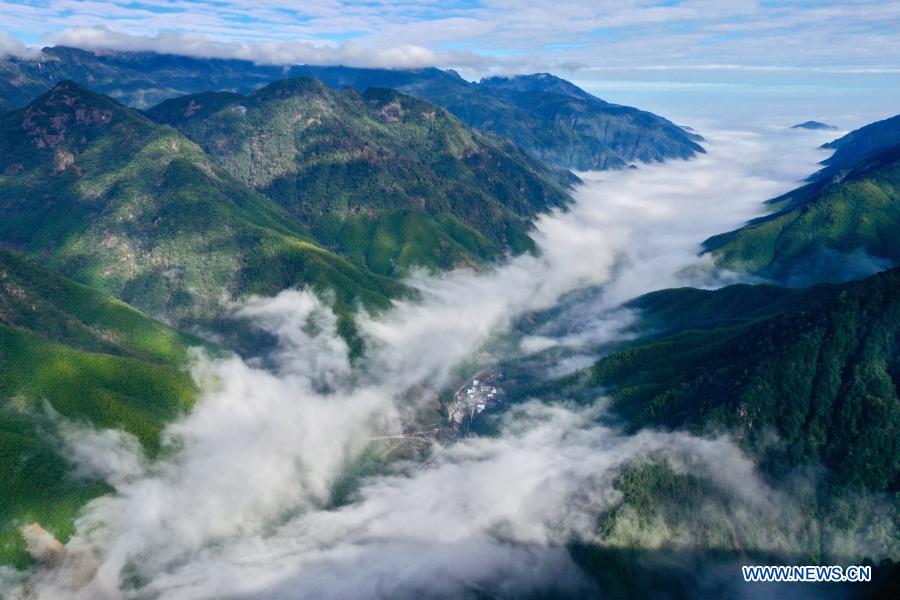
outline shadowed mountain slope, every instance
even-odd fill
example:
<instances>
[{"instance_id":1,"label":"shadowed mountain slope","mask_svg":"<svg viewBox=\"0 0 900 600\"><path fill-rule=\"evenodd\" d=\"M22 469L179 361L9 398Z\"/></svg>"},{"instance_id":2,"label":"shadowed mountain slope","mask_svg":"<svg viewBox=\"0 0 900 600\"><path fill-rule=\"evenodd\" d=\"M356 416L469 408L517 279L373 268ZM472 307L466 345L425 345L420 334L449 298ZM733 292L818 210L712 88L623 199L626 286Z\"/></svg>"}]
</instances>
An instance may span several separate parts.
<instances>
[{"instance_id":1,"label":"shadowed mountain slope","mask_svg":"<svg viewBox=\"0 0 900 600\"><path fill-rule=\"evenodd\" d=\"M893 146L900 145L900 114L893 117L869 124L821 146L825 149L835 150L833 154L827 159L821 162L826 167L809 178L813 180L833 178L863 160L869 158L886 150Z\"/></svg>"},{"instance_id":2,"label":"shadowed mountain slope","mask_svg":"<svg viewBox=\"0 0 900 600\"><path fill-rule=\"evenodd\" d=\"M823 464L831 469L836 483L881 491L897 491L900 484L900 397L897 390L900 379L900 270L895 269L857 282L791 291L772 287L733 286L714 291L668 290L645 296L631 302L660 333L637 340L624 350L601 360L590 372L588 385L609 387L615 412L623 416L632 429L648 426L689 429L700 434L730 431L742 446L758 456L767 472L778 475L798 465ZM768 305L755 302L768 297Z\"/></svg>"}]
</instances>

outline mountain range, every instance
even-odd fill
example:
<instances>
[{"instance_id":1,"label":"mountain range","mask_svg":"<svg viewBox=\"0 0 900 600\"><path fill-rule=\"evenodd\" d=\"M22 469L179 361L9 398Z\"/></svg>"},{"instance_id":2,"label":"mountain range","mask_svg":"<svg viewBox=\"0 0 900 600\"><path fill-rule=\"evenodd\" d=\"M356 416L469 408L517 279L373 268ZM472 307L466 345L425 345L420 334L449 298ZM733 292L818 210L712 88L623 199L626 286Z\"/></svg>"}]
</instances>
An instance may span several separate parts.
<instances>
[{"instance_id":1,"label":"mountain range","mask_svg":"<svg viewBox=\"0 0 900 600\"><path fill-rule=\"evenodd\" d=\"M900 356L896 344L900 331L900 272L896 269L846 284L794 289L765 285L735 285L713 291L684 288L651 293L627 304L642 313L646 336L630 343L627 348L601 360L590 372L591 385L610 387L614 410L635 430L645 427L687 428L701 435L729 431L740 444L759 457L762 466L776 478L799 466L823 464L830 468L836 484L896 493L900 486L900 403L897 384L900 379Z\"/></svg>"},{"instance_id":2,"label":"mountain range","mask_svg":"<svg viewBox=\"0 0 900 600\"><path fill-rule=\"evenodd\" d=\"M900 143L900 114L893 117L872 123L853 131L837 139L823 145L822 149L834 151L831 156L822 162L825 167L810 178L815 179L832 177L844 170L865 159L871 157Z\"/></svg>"},{"instance_id":3,"label":"mountain range","mask_svg":"<svg viewBox=\"0 0 900 600\"><path fill-rule=\"evenodd\" d=\"M441 106L473 127L505 137L534 156L562 167L580 170L622 168L634 161L657 161L669 158L689 158L704 151L698 142L703 138L655 115L633 108L607 103L564 80L548 74L536 74L502 78L487 78L478 83L467 82L455 73L432 69L406 73L339 67L300 66L291 71L315 77L333 86L350 86L361 91L373 85L391 87Z\"/></svg>"},{"instance_id":4,"label":"mountain range","mask_svg":"<svg viewBox=\"0 0 900 600\"><path fill-rule=\"evenodd\" d=\"M196 390L184 365L190 361L187 347L209 344L165 324L195 329L241 350L242 339L231 338L223 294L237 298L251 294L271 295L288 288L310 285L334 299L341 333L355 346L353 319L358 308L378 311L411 291L397 279L410 266L445 268L497 259L507 252L531 251L530 222L537 214L567 205L573 175L530 158L506 140L477 133L440 108L390 90L336 91L308 78L271 83L250 97L213 93L219 110L197 107L198 97L169 102L145 114L65 80L19 109L0 114L0 368L0 470L4 483L0 499L0 562L28 565L20 528L36 521L63 541L72 533L74 515L87 500L110 489L98 479L79 475L57 442L60 418L88 427L121 429L136 436L150 457L158 450L161 428L191 406ZM236 125L226 119L240 105L246 109L243 134L225 138L254 149L251 162L216 146L216 127ZM210 153L169 124L155 122L149 114L205 141ZM257 169L282 173L267 179Z\"/></svg>"},{"instance_id":5,"label":"mountain range","mask_svg":"<svg viewBox=\"0 0 900 600\"><path fill-rule=\"evenodd\" d=\"M71 80L137 108L146 109L166 99L186 94L216 90L247 94L275 80L311 76L335 88L350 86L362 93L371 87L390 88L441 106L472 127L508 138L531 155L565 168L582 170L623 167L636 160L655 161L670 158L689 158L704 149L697 143L703 139L658 116L637 109L606 103L565 81L547 74L469 82L453 72L431 68L411 70L366 69L342 67L257 65L248 61L194 58L145 52L92 52L66 47L44 48L36 57L0 59L0 110L21 107L62 80Z\"/></svg>"}]
</instances>

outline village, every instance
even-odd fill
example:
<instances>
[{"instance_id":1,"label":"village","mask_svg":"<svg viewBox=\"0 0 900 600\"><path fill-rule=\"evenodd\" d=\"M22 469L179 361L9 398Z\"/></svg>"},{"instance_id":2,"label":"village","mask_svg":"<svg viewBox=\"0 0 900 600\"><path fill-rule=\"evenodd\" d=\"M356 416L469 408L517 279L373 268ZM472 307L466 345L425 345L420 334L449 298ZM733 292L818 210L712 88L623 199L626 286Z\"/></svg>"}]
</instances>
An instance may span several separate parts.
<instances>
[{"instance_id":1,"label":"village","mask_svg":"<svg viewBox=\"0 0 900 600\"><path fill-rule=\"evenodd\" d=\"M452 402L447 406L448 420L456 432L464 427L468 428L476 416L492 405L499 403L502 392L498 391L497 384L502 377L502 371L483 371L459 388L454 394Z\"/></svg>"}]
</instances>

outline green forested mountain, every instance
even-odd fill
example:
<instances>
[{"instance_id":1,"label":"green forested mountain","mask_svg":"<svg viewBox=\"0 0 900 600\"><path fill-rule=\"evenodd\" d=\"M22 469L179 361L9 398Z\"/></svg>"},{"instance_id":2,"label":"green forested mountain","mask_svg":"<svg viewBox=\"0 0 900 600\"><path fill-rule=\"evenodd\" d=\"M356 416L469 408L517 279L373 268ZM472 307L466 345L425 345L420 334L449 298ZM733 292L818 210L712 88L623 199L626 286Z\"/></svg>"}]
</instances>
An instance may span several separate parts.
<instances>
[{"instance_id":1,"label":"green forested mountain","mask_svg":"<svg viewBox=\"0 0 900 600\"><path fill-rule=\"evenodd\" d=\"M54 412L77 423L104 428L121 428L136 436L150 455L157 451L162 425L191 406L195 390L185 366L188 346L200 343L147 317L117 299L64 278L18 253L0 248L0 454L0 561L21 564L26 560L19 528L36 521L63 539L71 533L74 514L85 501L107 489L104 483L74 474L56 432Z\"/></svg>"},{"instance_id":2,"label":"green forested mountain","mask_svg":"<svg viewBox=\"0 0 900 600\"><path fill-rule=\"evenodd\" d=\"M527 232L532 218L540 212L565 205L568 199L565 184L575 179L566 172L552 170L526 156L507 141L477 133L440 108L390 90L372 88L361 95L349 88L338 92L312 78L276 81L248 97L229 93L208 93L168 100L147 112L151 119L177 127L219 162L230 174L269 197L304 224L318 240L376 272L387 275L401 274L414 265L444 268L494 258L509 250L517 252L533 247Z\"/></svg>"},{"instance_id":3,"label":"green forested mountain","mask_svg":"<svg viewBox=\"0 0 900 600\"><path fill-rule=\"evenodd\" d=\"M823 464L831 469L835 483L878 491L900 489L900 399L897 386L900 381L900 270L896 269L850 284L820 286L803 290L786 290L769 287L734 286L715 291L669 290L637 299L631 306L640 309L661 332L632 343L629 347L600 361L590 372L589 385L609 386L614 409L634 429L646 426L686 428L699 433L731 432L741 445L758 456L767 472L778 475L795 466ZM766 309L757 301L769 299Z\"/></svg>"},{"instance_id":4,"label":"green forested mountain","mask_svg":"<svg viewBox=\"0 0 900 600\"><path fill-rule=\"evenodd\" d=\"M547 74L538 74L508 78L489 78L477 83L467 82L454 73L429 68L413 73L338 67L301 66L293 68L292 72L313 76L333 86L351 86L359 90L374 86L391 87L441 106L472 127L508 138L535 157L568 168L583 170L620 168L635 160L653 161L671 158L688 158L704 150L697 143L701 138L656 115L633 108L607 103L566 81Z\"/></svg>"},{"instance_id":5,"label":"green forested mountain","mask_svg":"<svg viewBox=\"0 0 900 600\"><path fill-rule=\"evenodd\" d=\"M398 285L358 267L314 243L306 230L284 211L231 176L175 129L158 125L138 113L66 81L21 110L0 115L0 242L24 251L77 280L113 294L142 309L177 320L203 319L217 310L222 292L272 294L292 285L308 284L335 291L339 304L348 307L358 300L369 306L384 306L389 296L402 291Z\"/></svg>"},{"instance_id":6,"label":"green forested mountain","mask_svg":"<svg viewBox=\"0 0 900 600\"><path fill-rule=\"evenodd\" d=\"M777 208L776 212L752 221L738 230L712 237L704 243L704 251L712 253L719 265L791 283L801 283L820 280L839 280L870 273L900 260L900 145L863 159L833 177L820 179L771 201Z\"/></svg>"},{"instance_id":7,"label":"green forested mountain","mask_svg":"<svg viewBox=\"0 0 900 600\"><path fill-rule=\"evenodd\" d=\"M816 179L832 177L844 170L852 167L859 162L900 144L900 114L893 117L866 125L822 146L823 149L835 150L833 154L821 163L826 167L813 175L811 179Z\"/></svg>"},{"instance_id":8,"label":"green forested mountain","mask_svg":"<svg viewBox=\"0 0 900 600\"><path fill-rule=\"evenodd\" d=\"M455 73L432 68L406 70L313 66L258 65L248 61L193 58L144 52L91 52L65 47L46 48L34 58L9 58L0 60L0 110L21 107L62 80L69 79L134 107L146 108L168 98L191 93L224 90L247 94L274 80L302 76L314 77L336 88L351 86L363 93L370 87L392 88L443 107L469 125L507 138L534 155L566 168L585 169L619 168L632 161L690 157L703 150L697 144L698 139L665 119L637 109L605 103L564 80L543 74L505 79L491 79L478 83L467 82Z\"/></svg>"},{"instance_id":9,"label":"green forested mountain","mask_svg":"<svg viewBox=\"0 0 900 600\"><path fill-rule=\"evenodd\" d=\"M182 362L188 358L185 350L188 345L198 345L202 342L151 319L120 300L89 287L65 278L35 261L9 249L0 247L0 324L26 330L43 337L85 351L117 355L154 362Z\"/></svg>"}]
</instances>

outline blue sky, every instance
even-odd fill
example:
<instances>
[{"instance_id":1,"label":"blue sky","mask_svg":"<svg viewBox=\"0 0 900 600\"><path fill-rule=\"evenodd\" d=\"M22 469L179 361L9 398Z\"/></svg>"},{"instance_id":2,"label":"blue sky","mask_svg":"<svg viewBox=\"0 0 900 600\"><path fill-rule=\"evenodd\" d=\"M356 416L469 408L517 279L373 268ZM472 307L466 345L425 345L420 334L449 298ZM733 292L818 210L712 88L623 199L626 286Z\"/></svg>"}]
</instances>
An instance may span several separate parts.
<instances>
[{"instance_id":1,"label":"blue sky","mask_svg":"<svg viewBox=\"0 0 900 600\"><path fill-rule=\"evenodd\" d=\"M59 43L89 48L148 49L208 56L231 56L272 63L337 63L364 66L412 67L430 65L455 68L471 79L491 74L549 71L568 78L612 101L633 103L693 120L709 114L753 115L756 119L775 109L778 118L815 116L844 120L849 125L900 111L900 2L871 0L849 1L668 0L664 1L615 0L528 2L517 0L368 0L362 3L343 0L257 0L249 3L230 0L0 0L0 52L22 53L38 46Z\"/></svg>"}]
</instances>

